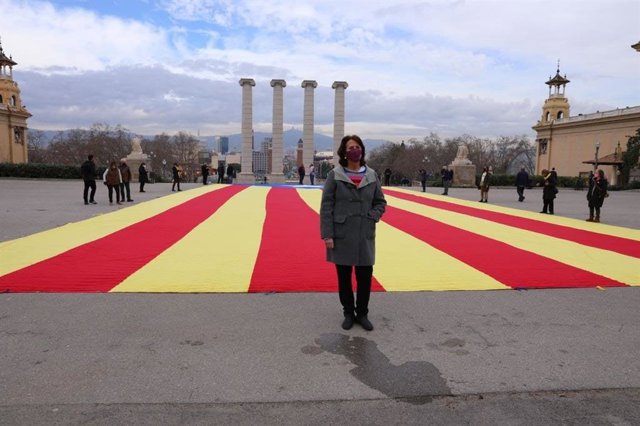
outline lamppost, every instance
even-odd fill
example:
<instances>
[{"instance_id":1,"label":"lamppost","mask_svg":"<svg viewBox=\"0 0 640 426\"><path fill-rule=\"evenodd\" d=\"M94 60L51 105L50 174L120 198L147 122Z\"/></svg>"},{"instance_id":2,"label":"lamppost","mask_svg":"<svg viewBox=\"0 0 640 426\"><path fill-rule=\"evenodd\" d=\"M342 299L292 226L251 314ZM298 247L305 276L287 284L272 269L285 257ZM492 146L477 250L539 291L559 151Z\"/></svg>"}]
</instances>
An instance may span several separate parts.
<instances>
[{"instance_id":1,"label":"lamppost","mask_svg":"<svg viewBox=\"0 0 640 426\"><path fill-rule=\"evenodd\" d=\"M165 158L164 160L163 158L162 163L162 176L164 181L165 175L165 167L167 163Z\"/></svg>"},{"instance_id":2,"label":"lamppost","mask_svg":"<svg viewBox=\"0 0 640 426\"><path fill-rule=\"evenodd\" d=\"M600 146L600 144L601 143L597 142L595 144L595 158L594 167L594 171L597 171L598 167L598 154Z\"/></svg>"}]
</instances>

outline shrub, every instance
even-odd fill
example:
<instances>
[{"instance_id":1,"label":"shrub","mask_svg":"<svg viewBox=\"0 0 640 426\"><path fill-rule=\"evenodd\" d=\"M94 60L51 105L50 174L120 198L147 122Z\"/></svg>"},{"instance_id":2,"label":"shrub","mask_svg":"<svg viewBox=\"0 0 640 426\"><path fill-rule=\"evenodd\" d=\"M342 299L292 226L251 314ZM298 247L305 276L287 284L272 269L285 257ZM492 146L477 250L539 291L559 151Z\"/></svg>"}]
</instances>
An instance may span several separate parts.
<instances>
[{"instance_id":1,"label":"shrub","mask_svg":"<svg viewBox=\"0 0 640 426\"><path fill-rule=\"evenodd\" d=\"M42 178L57 179L79 179L81 178L79 166L57 165L53 164L31 163L20 164L6 163L0 163L0 177Z\"/></svg>"}]
</instances>

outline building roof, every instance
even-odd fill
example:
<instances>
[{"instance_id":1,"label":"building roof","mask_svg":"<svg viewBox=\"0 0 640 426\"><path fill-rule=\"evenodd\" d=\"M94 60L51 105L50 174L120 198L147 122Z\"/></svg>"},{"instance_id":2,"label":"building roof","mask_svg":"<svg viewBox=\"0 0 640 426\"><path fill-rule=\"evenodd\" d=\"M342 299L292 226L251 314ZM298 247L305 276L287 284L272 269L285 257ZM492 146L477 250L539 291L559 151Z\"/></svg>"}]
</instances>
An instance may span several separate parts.
<instances>
[{"instance_id":1,"label":"building roof","mask_svg":"<svg viewBox=\"0 0 640 426\"><path fill-rule=\"evenodd\" d=\"M552 78L550 76L550 78L545 84L552 86L557 86L564 85L570 82L571 81L566 78L566 73L564 77L561 76L559 72L559 68L558 67L556 75Z\"/></svg>"},{"instance_id":2,"label":"building roof","mask_svg":"<svg viewBox=\"0 0 640 426\"><path fill-rule=\"evenodd\" d=\"M8 65L12 66L17 65L17 63L13 61L11 57L7 57L4 53L2 48L1 41L0 42L0 65Z\"/></svg>"},{"instance_id":3,"label":"building roof","mask_svg":"<svg viewBox=\"0 0 640 426\"><path fill-rule=\"evenodd\" d=\"M622 159L624 152L619 153L613 153L605 156L600 159L598 159L597 164L602 165L620 165L624 163ZM594 164L596 163L595 159L590 159L592 160L583 161L582 164Z\"/></svg>"}]
</instances>

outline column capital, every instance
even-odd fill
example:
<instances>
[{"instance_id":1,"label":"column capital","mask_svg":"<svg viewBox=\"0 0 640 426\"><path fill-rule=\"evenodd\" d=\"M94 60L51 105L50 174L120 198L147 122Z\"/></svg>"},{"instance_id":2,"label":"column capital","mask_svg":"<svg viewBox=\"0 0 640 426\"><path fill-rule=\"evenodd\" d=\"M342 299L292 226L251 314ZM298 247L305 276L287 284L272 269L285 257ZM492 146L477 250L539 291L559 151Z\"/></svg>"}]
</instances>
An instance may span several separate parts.
<instances>
[{"instance_id":1,"label":"column capital","mask_svg":"<svg viewBox=\"0 0 640 426\"><path fill-rule=\"evenodd\" d=\"M317 82L314 80L304 80L303 82L302 80L301 87L303 88L307 88L305 87L310 86L315 89L317 86Z\"/></svg>"},{"instance_id":2,"label":"column capital","mask_svg":"<svg viewBox=\"0 0 640 426\"><path fill-rule=\"evenodd\" d=\"M332 89L335 89L339 87L346 89L348 88L348 83L345 81L334 81L332 85Z\"/></svg>"},{"instance_id":3,"label":"column capital","mask_svg":"<svg viewBox=\"0 0 640 426\"><path fill-rule=\"evenodd\" d=\"M250 84L251 86L255 86L255 81L254 79L246 78L241 78L239 81L240 86L244 86L246 84Z\"/></svg>"},{"instance_id":4,"label":"column capital","mask_svg":"<svg viewBox=\"0 0 640 426\"><path fill-rule=\"evenodd\" d=\"M282 79L272 79L270 83L271 87L274 87L278 85L282 86L283 88L286 87L286 81Z\"/></svg>"}]
</instances>

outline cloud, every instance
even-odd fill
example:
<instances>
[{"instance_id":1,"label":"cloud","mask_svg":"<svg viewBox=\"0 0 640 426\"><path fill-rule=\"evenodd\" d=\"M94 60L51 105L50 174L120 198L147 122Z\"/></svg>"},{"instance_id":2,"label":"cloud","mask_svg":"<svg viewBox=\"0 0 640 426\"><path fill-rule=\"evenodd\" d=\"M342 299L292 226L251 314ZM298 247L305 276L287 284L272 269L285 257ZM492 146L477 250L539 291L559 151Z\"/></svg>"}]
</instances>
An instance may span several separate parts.
<instances>
[{"instance_id":1,"label":"cloud","mask_svg":"<svg viewBox=\"0 0 640 426\"><path fill-rule=\"evenodd\" d=\"M423 136L433 131L446 135L466 133L482 136L530 133L548 93L544 81L555 72L556 60L561 58L561 69L572 81L566 90L575 111L584 113L639 104L640 56L628 46L634 42L625 29L640 26L640 2L629 0L569 2L535 1L372 1L307 0L298 3L282 0L149 0L128 2L128 15L115 8L109 15L89 1L71 9L46 1L0 0L0 10L14 18L2 22L3 47L20 63L14 74L23 92L23 99L34 115L29 121L32 127L55 128L86 126L98 121L121 124L141 133L184 130L206 134L238 133L240 126L240 77L254 78L254 120L256 129L270 131L272 92L269 81L274 78L285 78L285 125L302 126L302 79L317 79L315 113L318 130L332 134L333 92L330 87L334 80L347 80L347 127L358 128L358 133L393 139Z\"/></svg>"}]
</instances>

